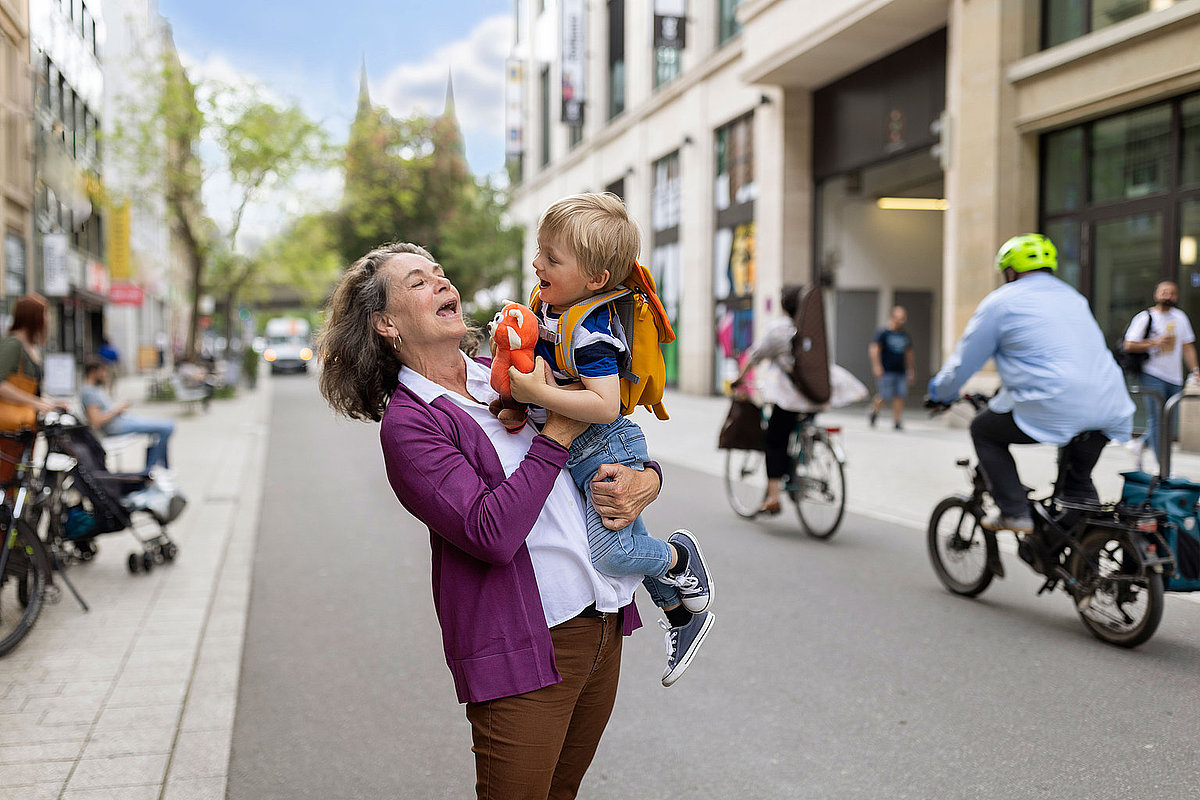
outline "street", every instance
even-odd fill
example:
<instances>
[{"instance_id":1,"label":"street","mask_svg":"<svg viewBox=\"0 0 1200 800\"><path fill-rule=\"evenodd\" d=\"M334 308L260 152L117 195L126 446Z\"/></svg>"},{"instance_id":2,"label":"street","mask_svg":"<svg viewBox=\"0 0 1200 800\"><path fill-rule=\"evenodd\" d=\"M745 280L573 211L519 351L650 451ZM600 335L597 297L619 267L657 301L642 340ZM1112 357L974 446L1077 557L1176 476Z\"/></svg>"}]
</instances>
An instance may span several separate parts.
<instances>
[{"instance_id":1,"label":"street","mask_svg":"<svg viewBox=\"0 0 1200 800\"><path fill-rule=\"evenodd\" d=\"M626 640L621 690L612 719L580 796L590 798L1043 798L1188 797L1200 781L1199 605L1169 594L1162 627L1149 643L1131 652L1104 645L1085 632L1065 595L1034 597L1040 581L1011 555L1004 556L1009 575L973 602L948 594L932 575L921 531L852 512L828 543L808 539L788 514L769 522L745 522L729 511L718 476L673 462L651 439L651 453L665 463L665 487L645 519L659 537L686 526L699 534L718 586L713 631L689 672L669 690L659 684L665 650L654 610L641 591L636 598L647 626ZM315 377L277 377L274 381L265 485L229 772L230 800L285 798L463 798L474 791L469 728L453 694L430 598L428 533L399 506L384 478L375 425L334 420L316 390ZM870 498L876 488L850 485L851 498ZM846 449L855 458L854 431L846 431ZM711 439L713 430L688 432Z\"/></svg>"}]
</instances>

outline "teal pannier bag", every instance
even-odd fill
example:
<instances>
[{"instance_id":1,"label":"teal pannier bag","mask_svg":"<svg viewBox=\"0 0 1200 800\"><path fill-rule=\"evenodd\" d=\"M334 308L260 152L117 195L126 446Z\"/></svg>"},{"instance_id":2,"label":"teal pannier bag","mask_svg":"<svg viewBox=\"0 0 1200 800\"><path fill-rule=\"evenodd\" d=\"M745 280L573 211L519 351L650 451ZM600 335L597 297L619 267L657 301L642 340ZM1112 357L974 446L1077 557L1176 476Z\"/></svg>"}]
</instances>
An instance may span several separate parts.
<instances>
[{"instance_id":1,"label":"teal pannier bag","mask_svg":"<svg viewBox=\"0 0 1200 800\"><path fill-rule=\"evenodd\" d=\"M1172 478L1159 482L1148 497L1153 478L1149 473L1142 471L1123 472L1124 484L1121 501L1130 505L1140 505L1148 503L1150 507L1167 512L1167 524L1161 532L1174 553L1176 568L1174 575L1165 576L1164 587L1167 591L1186 592L1200 591L1200 519L1198 513L1200 502L1200 484L1186 479Z\"/></svg>"}]
</instances>

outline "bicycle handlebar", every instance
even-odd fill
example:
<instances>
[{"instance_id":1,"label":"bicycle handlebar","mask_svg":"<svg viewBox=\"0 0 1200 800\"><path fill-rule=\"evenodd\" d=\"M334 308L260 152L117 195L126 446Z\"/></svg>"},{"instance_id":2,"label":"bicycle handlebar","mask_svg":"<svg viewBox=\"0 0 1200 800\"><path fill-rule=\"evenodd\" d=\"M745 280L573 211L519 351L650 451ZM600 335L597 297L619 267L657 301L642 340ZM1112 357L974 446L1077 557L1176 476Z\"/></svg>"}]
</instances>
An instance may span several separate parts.
<instances>
[{"instance_id":1,"label":"bicycle handlebar","mask_svg":"<svg viewBox=\"0 0 1200 800\"><path fill-rule=\"evenodd\" d=\"M966 403L972 406L975 411L980 411L987 407L989 398L984 395L977 393L967 393L948 403L935 400L930 397L926 396L923 404L925 408L929 410L931 416L936 416L947 411L954 405L958 403Z\"/></svg>"}]
</instances>

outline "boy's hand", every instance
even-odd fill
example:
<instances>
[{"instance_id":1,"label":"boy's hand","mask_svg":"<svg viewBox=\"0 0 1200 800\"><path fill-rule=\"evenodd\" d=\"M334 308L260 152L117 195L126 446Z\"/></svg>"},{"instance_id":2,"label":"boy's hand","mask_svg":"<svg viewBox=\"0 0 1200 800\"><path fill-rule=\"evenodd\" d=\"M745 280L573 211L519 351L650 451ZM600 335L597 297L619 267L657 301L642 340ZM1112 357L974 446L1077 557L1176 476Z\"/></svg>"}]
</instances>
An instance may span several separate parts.
<instances>
[{"instance_id":1,"label":"boy's hand","mask_svg":"<svg viewBox=\"0 0 1200 800\"><path fill-rule=\"evenodd\" d=\"M511 392L513 399L520 402L542 405L539 401L540 393L552 380L549 367L541 356L536 358L533 371L527 374L521 372L514 367L509 368Z\"/></svg>"}]
</instances>

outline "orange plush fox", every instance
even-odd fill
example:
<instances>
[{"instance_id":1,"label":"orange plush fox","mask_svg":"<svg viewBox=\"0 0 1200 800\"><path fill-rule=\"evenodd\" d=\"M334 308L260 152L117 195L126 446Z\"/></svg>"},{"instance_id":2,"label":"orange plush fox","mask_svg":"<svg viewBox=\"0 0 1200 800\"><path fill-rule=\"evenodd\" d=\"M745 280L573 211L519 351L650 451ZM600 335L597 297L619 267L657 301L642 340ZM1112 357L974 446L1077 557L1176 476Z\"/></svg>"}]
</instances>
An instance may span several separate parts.
<instances>
[{"instance_id":1,"label":"orange plush fox","mask_svg":"<svg viewBox=\"0 0 1200 800\"><path fill-rule=\"evenodd\" d=\"M507 303L494 319L492 332L493 354L490 381L491 385L500 395L500 399L492 404L491 409L510 432L516 432L523 427L525 420L525 406L512 399L508 367L513 366L523 373L532 372L535 364L535 348L538 338L538 324L536 314L526 306L516 303Z\"/></svg>"}]
</instances>

